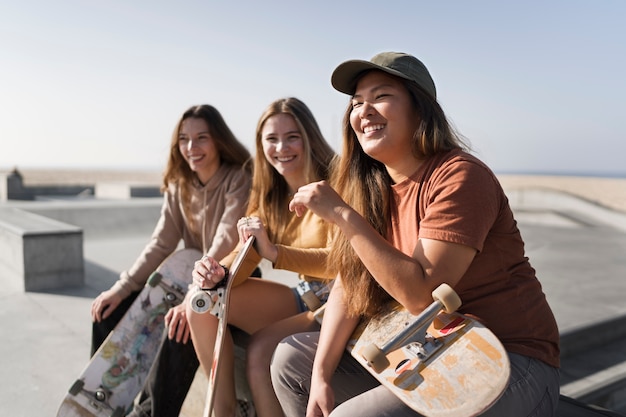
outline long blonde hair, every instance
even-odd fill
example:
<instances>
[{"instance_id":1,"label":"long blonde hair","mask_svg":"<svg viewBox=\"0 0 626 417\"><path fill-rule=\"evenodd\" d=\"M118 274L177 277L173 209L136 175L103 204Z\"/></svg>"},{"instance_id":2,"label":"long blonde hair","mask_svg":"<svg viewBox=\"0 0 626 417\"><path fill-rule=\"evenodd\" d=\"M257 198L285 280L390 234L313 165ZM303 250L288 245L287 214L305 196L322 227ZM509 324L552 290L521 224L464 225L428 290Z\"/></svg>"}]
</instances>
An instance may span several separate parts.
<instances>
[{"instance_id":1,"label":"long blonde hair","mask_svg":"<svg viewBox=\"0 0 626 417\"><path fill-rule=\"evenodd\" d=\"M368 156L361 147L350 123L351 103L346 110L343 121L343 150L332 176L332 185L347 203L363 216L381 236L387 238L390 221L390 190L392 181L384 164ZM345 291L345 301L350 315L357 316L371 316L377 313L390 297L375 280L363 264L344 235L335 229L328 264L337 266ZM437 101L410 81L403 82L410 96L415 116L420 122L413 136L412 150L414 155L421 160L454 149L465 149L463 141L454 131Z\"/></svg>"},{"instance_id":2,"label":"long blonde hair","mask_svg":"<svg viewBox=\"0 0 626 417\"><path fill-rule=\"evenodd\" d=\"M287 182L266 159L263 151L262 138L262 131L265 123L270 117L280 114L288 114L293 118L303 139L304 151L304 169L307 182L313 182L328 178L330 164L336 154L330 145L326 142L316 121L311 111L303 102L296 98L291 97L278 99L270 104L262 114L257 124L256 133L256 152L250 200L248 208L248 214L257 213L266 226L270 239L274 242L280 241L286 224L284 220L288 215L288 204L289 192Z\"/></svg>"}]
</instances>

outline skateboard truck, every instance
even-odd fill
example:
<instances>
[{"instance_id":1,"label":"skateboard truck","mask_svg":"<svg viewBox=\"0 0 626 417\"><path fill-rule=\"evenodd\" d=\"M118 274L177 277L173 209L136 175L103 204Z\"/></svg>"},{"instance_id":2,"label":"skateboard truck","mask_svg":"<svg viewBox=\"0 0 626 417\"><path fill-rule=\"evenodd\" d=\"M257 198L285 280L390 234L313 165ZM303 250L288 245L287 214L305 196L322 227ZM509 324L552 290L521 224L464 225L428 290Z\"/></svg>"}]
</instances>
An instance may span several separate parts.
<instances>
[{"instance_id":1,"label":"skateboard truck","mask_svg":"<svg viewBox=\"0 0 626 417\"><path fill-rule=\"evenodd\" d=\"M451 313L457 310L461 305L461 300L451 287L446 284L442 284L431 293L434 300L425 310L408 323L399 333L389 340L381 348L372 343L365 346L361 354L367 362L378 374L390 365L389 361L386 356L390 352L402 348L413 354L421 360L425 360L438 350L442 344L437 339L427 335L428 326L443 309L446 313Z\"/></svg>"},{"instance_id":2,"label":"skateboard truck","mask_svg":"<svg viewBox=\"0 0 626 417\"><path fill-rule=\"evenodd\" d=\"M430 336L426 336L425 342L416 342L410 343L404 347L407 352L417 357L419 360L424 361L426 360L441 348L443 345L439 340L435 338Z\"/></svg>"},{"instance_id":3,"label":"skateboard truck","mask_svg":"<svg viewBox=\"0 0 626 417\"><path fill-rule=\"evenodd\" d=\"M169 307L179 304L183 300L185 295L185 290L177 284L168 285L161 281L163 277L161 273L155 270L149 277L147 282L149 286L153 288L159 285L164 289L165 293L164 300L171 306Z\"/></svg>"},{"instance_id":4,"label":"skateboard truck","mask_svg":"<svg viewBox=\"0 0 626 417\"><path fill-rule=\"evenodd\" d=\"M84 380L80 379L75 381L73 385L70 387L69 392L71 395L75 396L81 393L90 399L90 403L96 410L105 409L111 411L111 417L124 417L124 409L120 407L113 408L108 402L108 399L111 394L109 390L101 386L93 392L84 389Z\"/></svg>"}]
</instances>

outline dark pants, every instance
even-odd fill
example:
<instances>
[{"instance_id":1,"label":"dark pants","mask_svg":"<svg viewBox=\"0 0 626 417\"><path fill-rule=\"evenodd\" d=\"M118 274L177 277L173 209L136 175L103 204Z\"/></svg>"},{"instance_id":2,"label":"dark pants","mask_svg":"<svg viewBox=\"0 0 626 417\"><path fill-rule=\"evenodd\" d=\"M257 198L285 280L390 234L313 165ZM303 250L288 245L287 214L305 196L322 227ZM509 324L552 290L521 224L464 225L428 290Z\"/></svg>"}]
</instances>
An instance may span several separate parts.
<instances>
[{"instance_id":1,"label":"dark pants","mask_svg":"<svg viewBox=\"0 0 626 417\"><path fill-rule=\"evenodd\" d=\"M187 344L178 343L169 339L164 331L161 346L145 382L139 397L139 402L128 416L155 417L178 417L181 408L199 365L192 342L189 340ZM139 294L139 292L134 292L121 303L108 318L99 323L92 323L92 342L91 355L93 355L122 318Z\"/></svg>"},{"instance_id":2,"label":"dark pants","mask_svg":"<svg viewBox=\"0 0 626 417\"><path fill-rule=\"evenodd\" d=\"M179 416L180 411L199 365L191 339L185 344L171 340L164 333L164 340L156 360L150 371L149 375L133 411L127 416L138 417L175 417Z\"/></svg>"}]
</instances>

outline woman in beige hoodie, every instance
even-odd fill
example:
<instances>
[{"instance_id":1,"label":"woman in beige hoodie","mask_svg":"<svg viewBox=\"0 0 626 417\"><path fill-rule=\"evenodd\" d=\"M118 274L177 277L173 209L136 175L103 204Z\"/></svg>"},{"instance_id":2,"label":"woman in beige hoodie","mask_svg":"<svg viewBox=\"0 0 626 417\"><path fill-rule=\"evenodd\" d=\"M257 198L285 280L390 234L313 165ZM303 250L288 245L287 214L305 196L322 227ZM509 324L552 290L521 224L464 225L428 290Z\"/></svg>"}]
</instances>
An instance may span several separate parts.
<instances>
[{"instance_id":1,"label":"woman in beige hoodie","mask_svg":"<svg viewBox=\"0 0 626 417\"><path fill-rule=\"evenodd\" d=\"M149 276L167 256L176 250L181 240L186 248L195 248L206 254L220 259L230 253L237 244L236 222L243 214L248 201L251 183L251 167L250 154L244 145L237 140L216 108L209 105L197 105L186 110L175 127L171 141L169 158L161 187L164 195L160 217L149 242L131 267L120 274L120 278L110 289L103 292L93 301L91 311L93 321L92 342L92 355L123 316L146 283ZM158 372L164 374L151 379L142 396L145 407L139 415L164 416L177 416L198 364L189 337L184 305L170 309L165 318L169 336L157 362L167 362L167 368L159 367ZM163 351L167 351L170 358L164 358Z\"/></svg>"}]
</instances>

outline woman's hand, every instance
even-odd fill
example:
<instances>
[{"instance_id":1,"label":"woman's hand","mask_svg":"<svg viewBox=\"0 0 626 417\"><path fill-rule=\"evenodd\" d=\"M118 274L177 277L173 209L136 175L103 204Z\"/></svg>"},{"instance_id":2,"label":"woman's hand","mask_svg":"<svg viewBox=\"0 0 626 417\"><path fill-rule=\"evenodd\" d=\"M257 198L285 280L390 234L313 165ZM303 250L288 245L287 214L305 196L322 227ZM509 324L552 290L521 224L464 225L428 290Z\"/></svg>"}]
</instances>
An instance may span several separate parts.
<instances>
[{"instance_id":1,"label":"woman's hand","mask_svg":"<svg viewBox=\"0 0 626 417\"><path fill-rule=\"evenodd\" d=\"M312 380L311 390L307 407L306 417L324 417L329 416L335 405L335 400L334 393L329 383L319 381L314 376Z\"/></svg>"},{"instance_id":2,"label":"woman's hand","mask_svg":"<svg viewBox=\"0 0 626 417\"><path fill-rule=\"evenodd\" d=\"M264 226L259 217L254 216L252 217L243 217L238 220L237 227L241 242L244 243L249 237L254 236L256 240L254 244L256 249L260 256L274 262L276 261L278 253L276 246L271 242Z\"/></svg>"},{"instance_id":3,"label":"woman's hand","mask_svg":"<svg viewBox=\"0 0 626 417\"><path fill-rule=\"evenodd\" d=\"M118 307L122 300L122 297L116 292L111 289L103 292L97 296L92 303L91 307L91 311L92 321L96 322L100 322L110 316L111 313Z\"/></svg>"},{"instance_id":4,"label":"woman's hand","mask_svg":"<svg viewBox=\"0 0 626 417\"><path fill-rule=\"evenodd\" d=\"M290 211L294 212L299 216L303 216L307 208L329 223L336 223L338 218L345 209L349 209L349 207L345 202L326 181L319 181L300 187L293 197L289 204Z\"/></svg>"},{"instance_id":5,"label":"woman's hand","mask_svg":"<svg viewBox=\"0 0 626 417\"><path fill-rule=\"evenodd\" d=\"M164 318L167 329L169 339L174 340L179 343L186 344L190 336L190 328L189 328L186 316L186 303L181 303L181 304L171 308L167 313Z\"/></svg>"},{"instance_id":6,"label":"woman's hand","mask_svg":"<svg viewBox=\"0 0 626 417\"><path fill-rule=\"evenodd\" d=\"M225 276L225 269L213 258L205 255L199 260L195 262L192 274L194 284L203 289L209 289L213 288L223 280Z\"/></svg>"}]
</instances>

